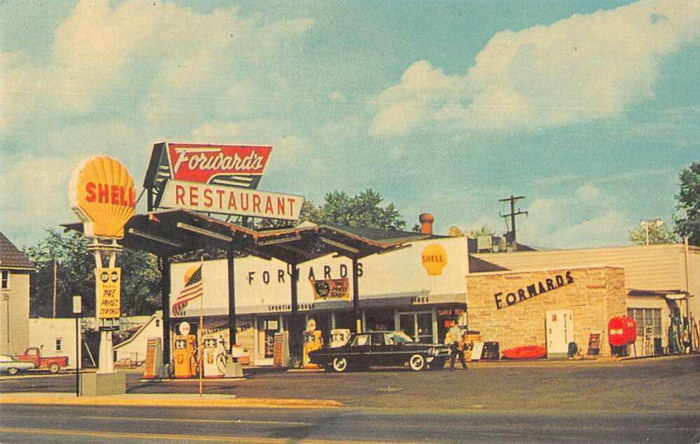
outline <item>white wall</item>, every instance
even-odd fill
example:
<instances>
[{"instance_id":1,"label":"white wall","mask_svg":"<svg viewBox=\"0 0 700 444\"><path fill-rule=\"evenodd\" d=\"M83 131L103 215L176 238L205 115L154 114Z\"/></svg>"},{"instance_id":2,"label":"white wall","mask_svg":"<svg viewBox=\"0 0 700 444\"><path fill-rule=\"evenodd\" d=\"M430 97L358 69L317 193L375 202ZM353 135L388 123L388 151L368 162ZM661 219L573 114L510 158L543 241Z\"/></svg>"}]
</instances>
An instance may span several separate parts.
<instances>
[{"instance_id":1,"label":"white wall","mask_svg":"<svg viewBox=\"0 0 700 444\"><path fill-rule=\"evenodd\" d=\"M29 306L30 274L25 271L9 270L9 288L5 290L0 289L0 353L7 354L15 354L23 352L26 347L30 345L29 340L29 327L28 323L29 315Z\"/></svg>"},{"instance_id":2,"label":"white wall","mask_svg":"<svg viewBox=\"0 0 700 444\"><path fill-rule=\"evenodd\" d=\"M147 348L147 342L149 338L158 337L162 339L163 335L162 320L159 315L149 319L146 326L135 334L128 343L126 341L115 346L116 360L127 359L135 361L145 361Z\"/></svg>"},{"instance_id":3,"label":"white wall","mask_svg":"<svg viewBox=\"0 0 700 444\"><path fill-rule=\"evenodd\" d=\"M362 275L359 279L360 298L397 294L456 295L466 293L465 277L468 272L467 239L458 237L412 241L407 247L388 253L374 255L361 259ZM290 301L290 277L285 263L274 259L268 260L252 257L234 259L236 307L238 313L262 312L269 305L288 305ZM322 279L347 277L350 282L349 294L352 294L352 261L347 258L328 255L299 265L298 300L299 305L314 302L313 293L309 278ZM228 315L228 293L226 260L205 261L203 269L204 291L204 315ZM425 248L433 244L440 244L447 252L447 262L439 276L430 276L422 264L422 254ZM184 277L188 269L198 266L199 262L175 264L171 265L171 306L175 301L185 285ZM200 303L198 299L190 302L182 316L198 316Z\"/></svg>"},{"instance_id":4,"label":"white wall","mask_svg":"<svg viewBox=\"0 0 700 444\"><path fill-rule=\"evenodd\" d=\"M69 356L68 368L75 368L76 360L76 328L74 319L66 318L31 318L29 321L29 347L41 347L42 356ZM61 339L61 350L57 350L57 339Z\"/></svg>"}]
</instances>

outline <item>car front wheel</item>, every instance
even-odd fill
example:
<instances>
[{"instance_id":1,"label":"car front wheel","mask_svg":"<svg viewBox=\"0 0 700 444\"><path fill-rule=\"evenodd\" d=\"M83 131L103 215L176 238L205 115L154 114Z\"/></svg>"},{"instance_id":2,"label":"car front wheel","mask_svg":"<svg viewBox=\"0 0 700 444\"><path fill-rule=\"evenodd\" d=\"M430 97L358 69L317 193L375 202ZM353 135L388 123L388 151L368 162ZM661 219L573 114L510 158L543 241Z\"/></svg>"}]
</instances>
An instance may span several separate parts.
<instances>
[{"instance_id":1,"label":"car front wheel","mask_svg":"<svg viewBox=\"0 0 700 444\"><path fill-rule=\"evenodd\" d=\"M422 370L426 367L426 363L425 359L422 355L418 354L415 354L410 357L409 364L410 368L414 371L418 371Z\"/></svg>"},{"instance_id":2,"label":"car front wheel","mask_svg":"<svg viewBox=\"0 0 700 444\"><path fill-rule=\"evenodd\" d=\"M332 369L336 372L344 372L348 367L348 362L346 358L334 358L332 362Z\"/></svg>"},{"instance_id":3,"label":"car front wheel","mask_svg":"<svg viewBox=\"0 0 700 444\"><path fill-rule=\"evenodd\" d=\"M12 368L12 366L10 369L9 367L7 371L9 375L15 375L20 371L16 368Z\"/></svg>"},{"instance_id":4,"label":"car front wheel","mask_svg":"<svg viewBox=\"0 0 700 444\"><path fill-rule=\"evenodd\" d=\"M56 363L51 363L48 368L50 373L52 373L54 374L59 372L60 368L60 366Z\"/></svg>"}]
</instances>

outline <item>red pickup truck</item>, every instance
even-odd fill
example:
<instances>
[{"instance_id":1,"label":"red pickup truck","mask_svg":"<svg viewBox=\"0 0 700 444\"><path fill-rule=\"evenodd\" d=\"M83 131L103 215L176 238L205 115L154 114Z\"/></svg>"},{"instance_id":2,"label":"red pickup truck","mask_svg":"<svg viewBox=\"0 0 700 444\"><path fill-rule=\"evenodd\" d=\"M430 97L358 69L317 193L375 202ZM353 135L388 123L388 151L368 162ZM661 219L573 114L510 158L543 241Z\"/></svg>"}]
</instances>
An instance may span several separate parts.
<instances>
[{"instance_id":1,"label":"red pickup truck","mask_svg":"<svg viewBox=\"0 0 700 444\"><path fill-rule=\"evenodd\" d=\"M48 357L42 356L40 348L36 347L28 347L23 354L16 355L16 359L20 361L33 362L38 369L48 369L50 373L58 373L63 368L67 367L68 363L68 356L60 356Z\"/></svg>"}]
</instances>

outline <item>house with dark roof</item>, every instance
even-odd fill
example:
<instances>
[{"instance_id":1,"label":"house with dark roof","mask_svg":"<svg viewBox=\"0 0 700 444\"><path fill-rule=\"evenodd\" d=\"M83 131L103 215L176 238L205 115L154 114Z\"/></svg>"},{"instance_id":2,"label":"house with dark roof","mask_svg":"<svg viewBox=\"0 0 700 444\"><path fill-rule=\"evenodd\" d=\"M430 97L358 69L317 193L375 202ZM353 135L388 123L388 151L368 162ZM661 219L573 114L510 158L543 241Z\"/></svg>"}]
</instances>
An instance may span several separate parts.
<instances>
[{"instance_id":1,"label":"house with dark roof","mask_svg":"<svg viewBox=\"0 0 700 444\"><path fill-rule=\"evenodd\" d=\"M0 231L0 354L13 354L23 352L29 344L29 310L30 276L35 270L34 264L13 244Z\"/></svg>"}]
</instances>

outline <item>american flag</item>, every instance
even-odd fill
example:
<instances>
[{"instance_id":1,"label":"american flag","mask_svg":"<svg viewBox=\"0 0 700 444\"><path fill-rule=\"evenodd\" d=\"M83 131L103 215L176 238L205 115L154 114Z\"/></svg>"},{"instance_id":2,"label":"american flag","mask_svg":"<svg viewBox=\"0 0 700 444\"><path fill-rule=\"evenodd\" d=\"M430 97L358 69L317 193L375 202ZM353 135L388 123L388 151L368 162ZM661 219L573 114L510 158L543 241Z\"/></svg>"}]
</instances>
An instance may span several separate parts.
<instances>
[{"instance_id":1,"label":"american flag","mask_svg":"<svg viewBox=\"0 0 700 444\"><path fill-rule=\"evenodd\" d=\"M186 279L185 285L172 307L173 315L178 316L182 314L188 303L190 301L203 296L202 264L200 265L189 269L187 274L190 277Z\"/></svg>"}]
</instances>

